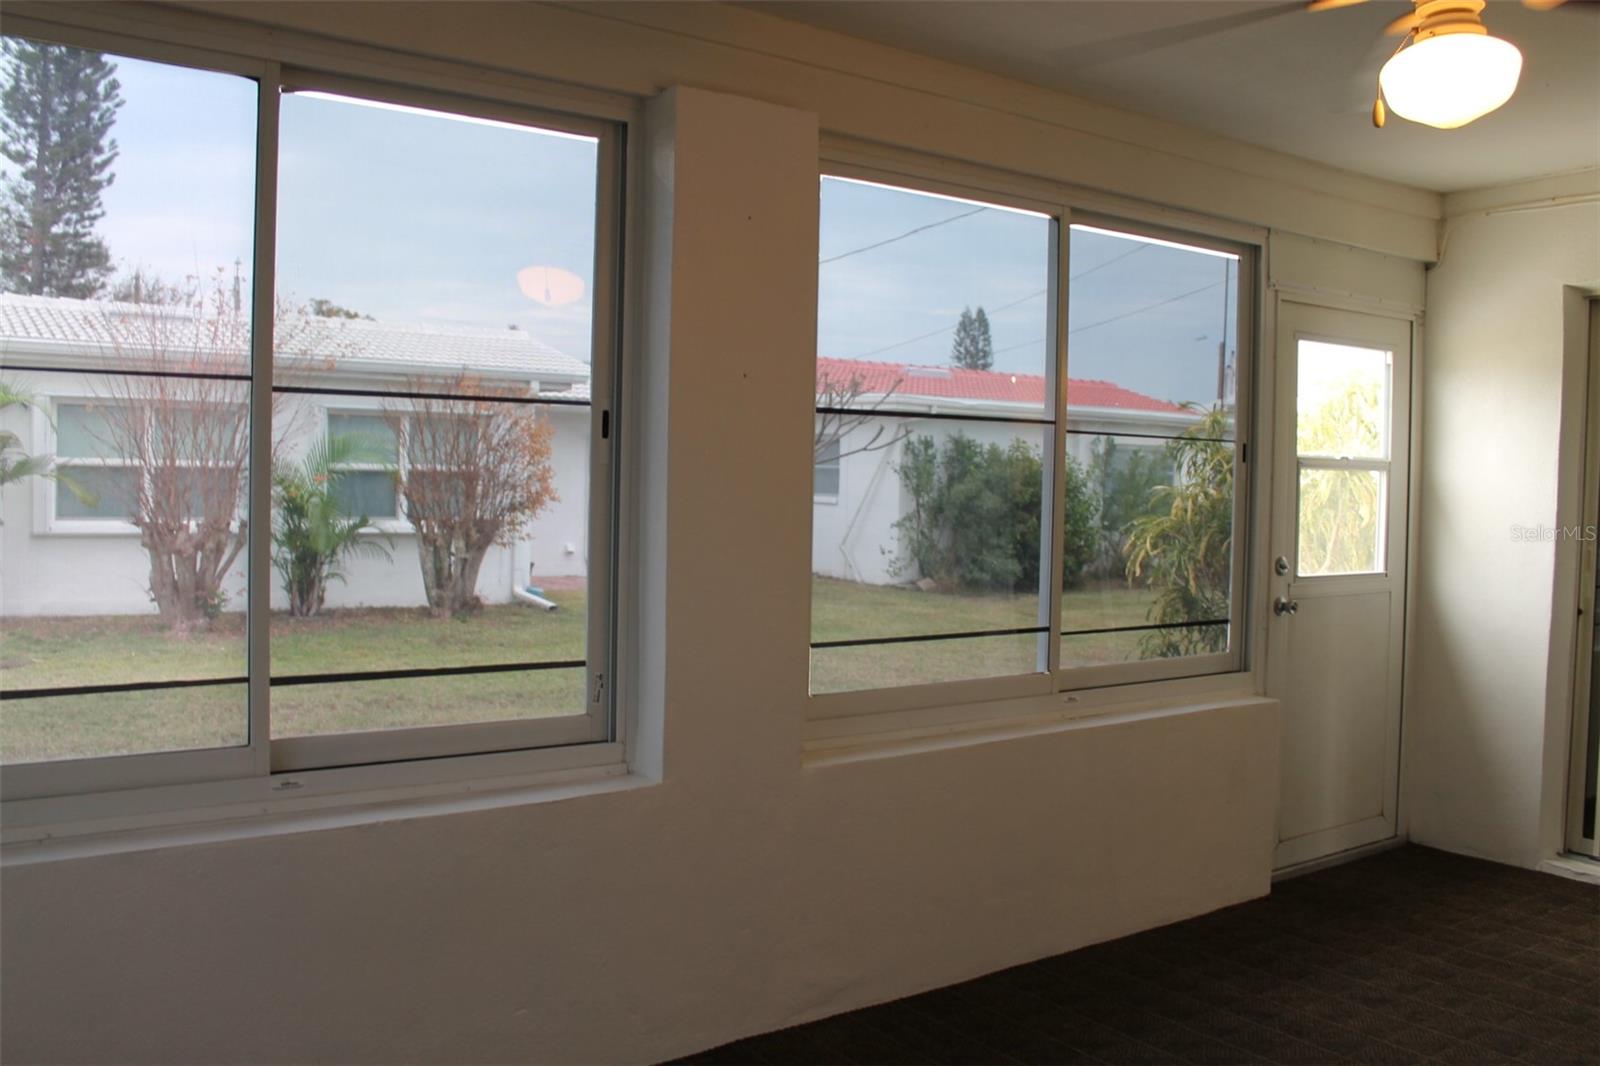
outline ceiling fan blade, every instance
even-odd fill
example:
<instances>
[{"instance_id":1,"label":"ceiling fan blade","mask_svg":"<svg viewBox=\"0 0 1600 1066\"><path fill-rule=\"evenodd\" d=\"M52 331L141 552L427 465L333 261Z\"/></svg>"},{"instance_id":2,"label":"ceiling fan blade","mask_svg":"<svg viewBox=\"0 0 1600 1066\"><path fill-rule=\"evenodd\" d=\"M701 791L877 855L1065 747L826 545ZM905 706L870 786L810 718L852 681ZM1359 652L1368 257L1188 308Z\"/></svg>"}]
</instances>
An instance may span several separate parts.
<instances>
[{"instance_id":1,"label":"ceiling fan blade","mask_svg":"<svg viewBox=\"0 0 1600 1066\"><path fill-rule=\"evenodd\" d=\"M1421 23L1421 16L1413 12L1395 19L1386 26L1383 31L1383 36L1395 36L1409 33Z\"/></svg>"},{"instance_id":2,"label":"ceiling fan blade","mask_svg":"<svg viewBox=\"0 0 1600 1066\"><path fill-rule=\"evenodd\" d=\"M1088 67L1126 59L1148 52L1193 41L1303 10L1302 0L1287 0L1281 3L1111 38L1088 42L1055 51L1052 57L1067 66ZM1358 3L1366 0L1332 0L1340 4Z\"/></svg>"},{"instance_id":3,"label":"ceiling fan blade","mask_svg":"<svg viewBox=\"0 0 1600 1066\"><path fill-rule=\"evenodd\" d=\"M1566 0L1522 0L1523 5L1528 8L1537 11L1548 11L1560 6L1566 2Z\"/></svg>"},{"instance_id":4,"label":"ceiling fan blade","mask_svg":"<svg viewBox=\"0 0 1600 1066\"><path fill-rule=\"evenodd\" d=\"M1341 8L1366 2L1366 0L1312 0L1306 6L1306 10L1311 12Z\"/></svg>"}]
</instances>

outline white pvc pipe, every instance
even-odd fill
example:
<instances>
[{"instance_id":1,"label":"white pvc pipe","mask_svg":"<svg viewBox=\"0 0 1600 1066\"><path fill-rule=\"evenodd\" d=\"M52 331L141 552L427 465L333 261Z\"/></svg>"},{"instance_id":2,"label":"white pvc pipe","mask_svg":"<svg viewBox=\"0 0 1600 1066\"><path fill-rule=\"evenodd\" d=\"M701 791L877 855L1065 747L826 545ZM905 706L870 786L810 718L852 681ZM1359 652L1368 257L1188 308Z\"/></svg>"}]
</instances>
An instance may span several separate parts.
<instances>
[{"instance_id":1,"label":"white pvc pipe","mask_svg":"<svg viewBox=\"0 0 1600 1066\"><path fill-rule=\"evenodd\" d=\"M512 596L521 601L548 611L556 610L560 605L541 596L532 593L521 587L513 586L512 591Z\"/></svg>"}]
</instances>

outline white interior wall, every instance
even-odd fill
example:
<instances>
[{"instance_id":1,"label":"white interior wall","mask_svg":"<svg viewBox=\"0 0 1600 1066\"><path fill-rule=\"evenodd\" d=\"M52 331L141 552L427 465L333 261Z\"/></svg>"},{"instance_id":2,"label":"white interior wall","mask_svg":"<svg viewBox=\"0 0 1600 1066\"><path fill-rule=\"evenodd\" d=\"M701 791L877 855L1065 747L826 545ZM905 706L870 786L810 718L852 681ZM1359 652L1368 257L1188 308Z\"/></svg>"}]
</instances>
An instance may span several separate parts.
<instances>
[{"instance_id":1,"label":"white interior wall","mask_svg":"<svg viewBox=\"0 0 1600 1066\"><path fill-rule=\"evenodd\" d=\"M1572 590L1562 586L1555 540L1516 540L1512 527L1558 527L1559 471L1578 454L1582 379L1568 354L1570 288L1600 290L1600 171L1448 197L1442 258L1428 276L1423 437L1426 464L1420 487L1420 563L1406 725L1405 796L1412 840L1450 850L1532 867L1559 849L1570 719L1562 688L1569 650L1558 646Z\"/></svg>"},{"instance_id":2,"label":"white interior wall","mask_svg":"<svg viewBox=\"0 0 1600 1066\"><path fill-rule=\"evenodd\" d=\"M1073 100L856 43L838 47L829 64L863 64L856 73L807 67L745 47L593 12L495 4L487 9L392 8L381 21L360 5L253 6L247 13L417 50L644 91L676 79L737 82L748 97L806 97L799 109L697 90L675 90L651 106L649 147L640 176L643 280L634 529L641 570L629 633L634 774L620 788L579 787L477 805L440 803L333 827L272 824L198 841L31 862L13 851L1 873L0 1050L9 1061L644 1061L943 984L1267 892L1278 780L1276 706L1250 696L827 755L805 755L818 116L982 156L991 145L1005 157L1047 175L1071 162L1077 178L1154 193L1181 187L1185 207L1415 248L1413 221L1431 233L1430 197L1160 125L1121 130L1135 148L1110 137L1110 120ZM1004 106L1050 108L1107 133L1066 132ZM675 7L628 18L723 19ZM738 12L725 37L775 22ZM883 85L875 61L905 80L943 91ZM809 30L782 45L820 52ZM229 28L230 40L261 42L260 30ZM1242 175L1245 191L1224 189L1224 171ZM1212 159L1191 166L1168 143ZM981 106L949 99L951 91L985 97Z\"/></svg>"}]
</instances>

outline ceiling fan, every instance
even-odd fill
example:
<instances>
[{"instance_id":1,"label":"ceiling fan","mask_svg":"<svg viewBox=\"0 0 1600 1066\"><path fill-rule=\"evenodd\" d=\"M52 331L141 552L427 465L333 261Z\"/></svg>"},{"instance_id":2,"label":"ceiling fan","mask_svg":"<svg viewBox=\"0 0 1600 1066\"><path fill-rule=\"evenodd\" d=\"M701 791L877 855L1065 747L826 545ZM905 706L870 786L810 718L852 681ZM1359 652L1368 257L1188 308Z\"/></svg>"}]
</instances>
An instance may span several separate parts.
<instances>
[{"instance_id":1,"label":"ceiling fan","mask_svg":"<svg viewBox=\"0 0 1600 1066\"><path fill-rule=\"evenodd\" d=\"M1414 10L1387 24L1384 35L1404 37L1399 46L1380 71L1372 113L1373 125L1382 129L1390 110L1406 119L1443 129L1459 128L1506 104L1516 90L1523 58L1514 44L1488 33L1481 16L1486 0L1413 0ZM1311 0L1306 9L1314 12L1351 6L1367 0ZM1525 7L1544 12L1561 6L1569 0L1521 0Z\"/></svg>"}]
</instances>

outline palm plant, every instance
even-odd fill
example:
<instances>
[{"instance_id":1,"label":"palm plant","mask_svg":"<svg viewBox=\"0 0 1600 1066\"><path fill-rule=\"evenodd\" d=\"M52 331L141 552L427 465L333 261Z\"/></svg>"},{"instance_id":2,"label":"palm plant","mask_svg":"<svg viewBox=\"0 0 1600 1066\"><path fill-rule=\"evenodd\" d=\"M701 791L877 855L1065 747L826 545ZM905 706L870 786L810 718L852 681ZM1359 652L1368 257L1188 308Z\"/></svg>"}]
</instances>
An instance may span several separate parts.
<instances>
[{"instance_id":1,"label":"palm plant","mask_svg":"<svg viewBox=\"0 0 1600 1066\"><path fill-rule=\"evenodd\" d=\"M274 470L273 563L288 597L291 617L312 617L322 609L330 582L345 582L344 562L355 555L386 559L392 558L388 547L363 535L377 530L367 514L350 515L341 504L337 491L344 464L385 461L382 444L354 435L333 435L316 442L299 464L279 463Z\"/></svg>"},{"instance_id":2,"label":"palm plant","mask_svg":"<svg viewBox=\"0 0 1600 1066\"><path fill-rule=\"evenodd\" d=\"M1231 428L1229 412L1217 406L1166 448L1173 472L1172 483L1151 489L1149 510L1129 523L1126 571L1130 583L1145 581L1157 595L1148 613L1153 623L1184 623L1228 618L1233 528L1233 446L1225 441ZM1144 657L1169 657L1220 651L1226 648L1227 626L1223 624L1152 630L1141 640Z\"/></svg>"},{"instance_id":3,"label":"palm plant","mask_svg":"<svg viewBox=\"0 0 1600 1066\"><path fill-rule=\"evenodd\" d=\"M0 428L0 489L30 476L38 476L56 480L86 504L92 506L97 502L95 497L76 484L71 478L55 469L54 457L49 455L31 455L23 449L21 439L11 431ZM11 382L0 381L0 410L12 407L31 408L37 405L33 395L21 386Z\"/></svg>"}]
</instances>

